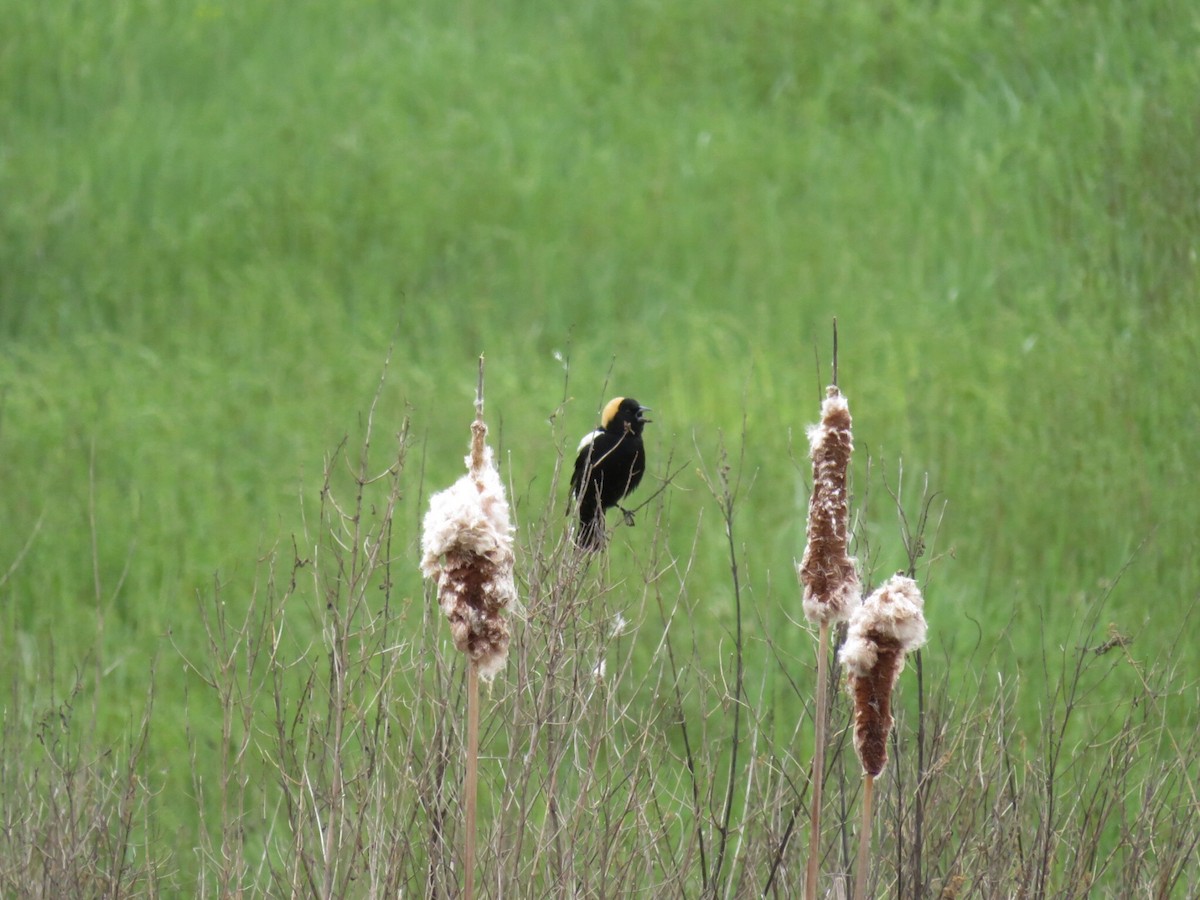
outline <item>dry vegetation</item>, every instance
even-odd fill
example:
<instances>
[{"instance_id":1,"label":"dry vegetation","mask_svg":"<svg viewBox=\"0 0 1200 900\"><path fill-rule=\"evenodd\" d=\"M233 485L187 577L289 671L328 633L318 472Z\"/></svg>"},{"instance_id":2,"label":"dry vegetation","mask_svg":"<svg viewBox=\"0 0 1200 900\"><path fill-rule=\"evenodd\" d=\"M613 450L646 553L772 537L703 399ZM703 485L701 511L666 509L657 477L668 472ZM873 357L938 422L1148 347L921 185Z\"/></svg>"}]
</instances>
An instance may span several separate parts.
<instances>
[{"instance_id":1,"label":"dry vegetation","mask_svg":"<svg viewBox=\"0 0 1200 900\"><path fill-rule=\"evenodd\" d=\"M15 694L0 746L0 894L13 897L202 895L354 897L457 896L464 881L462 796L465 732L464 658L450 649L434 596L405 594L417 562L393 543L393 524L421 507L402 487L411 456L406 422L381 451L372 420L356 453L343 444L328 460L321 502L304 535L264 555L250 596L229 596L220 584L197 601L211 642L206 657L186 660L223 716L220 746L189 734L193 769L201 757L220 757L219 781L195 779L193 798L161 798L142 752L156 717L152 694L123 748L98 747L75 695L32 710ZM668 491L640 515L635 548L618 539L610 553L634 556L633 568L577 553L566 537L560 499L518 525L518 595L507 667L487 690L480 736L477 894L489 897L797 897L805 879L811 716L785 722L747 672L777 672L810 715L814 661L788 657L764 630L743 628L755 614L741 588L744 550L736 529L741 465L719 447L702 470L724 531L730 582L700 585L691 574L707 523L670 522ZM1200 746L1168 728L1170 706L1193 702L1198 685L1172 669L1170 655L1139 675L1143 689L1116 706L1093 707L1090 696L1116 666L1136 667L1120 635L1097 635L1101 602L1070 644L1045 648L1043 672L1016 673L1000 658L975 659L976 683L949 683L936 651L925 650L905 675L885 772L877 784L872 896L925 897L1186 897L1200 892L1196 781ZM853 749L853 715L831 666L830 725L820 841L820 893L848 894L857 837L860 767ZM162 854L153 811L164 803L194 802L205 821L196 884L180 884L181 860ZM718 647L702 641L692 620L714 596L734 598L733 626ZM1021 680L1045 690L1042 728L1030 736L1019 730L1013 702ZM927 541L928 496L919 523L900 527L916 568ZM665 536L693 529L682 553ZM856 553L872 558L860 533Z\"/></svg>"}]
</instances>

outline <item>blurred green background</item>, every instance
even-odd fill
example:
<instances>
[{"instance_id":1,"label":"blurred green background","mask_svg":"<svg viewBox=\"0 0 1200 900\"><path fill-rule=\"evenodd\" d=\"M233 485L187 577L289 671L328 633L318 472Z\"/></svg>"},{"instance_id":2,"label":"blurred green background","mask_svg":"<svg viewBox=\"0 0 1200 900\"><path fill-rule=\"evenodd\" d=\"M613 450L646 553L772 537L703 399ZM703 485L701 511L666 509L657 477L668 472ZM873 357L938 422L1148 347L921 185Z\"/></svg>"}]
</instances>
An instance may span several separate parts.
<instances>
[{"instance_id":1,"label":"blurred green background","mask_svg":"<svg viewBox=\"0 0 1200 900\"><path fill-rule=\"evenodd\" d=\"M0 674L11 697L47 705L79 669L98 669L101 731L119 739L143 707L152 659L158 660L154 758L164 766L183 748L183 654L205 648L197 607L215 581L246 583L266 548L291 541L330 451L360 428L390 352L375 428L386 435L411 416L415 464L403 526L404 593L417 599L418 498L460 474L479 352L487 353L488 412L521 520L566 503L550 474L610 395L630 394L655 410L647 436L652 476L665 477L668 456L686 465L667 493L673 546L702 545L695 577L713 582L710 630L721 635L731 619L723 529L695 468L714 466L720 441L745 454L736 531L758 623L783 634L801 614L791 563L802 551L808 473L804 426L814 420L828 371L831 319L840 322L840 381L856 419L855 484L874 580L905 563L891 487L903 466L903 507L915 516L926 476L940 525L926 577L932 672L951 670L971 648L999 644L1023 680L1033 725L1044 653L1075 645L1077 623L1096 605L1146 662L1174 646L1183 672L1200 672L1200 650L1173 644L1200 592L1195 520L1200 334L1200 11L1191 3L912 3L649 0L620 3L114 0L104 3L0 3L0 623ZM650 537L638 528L619 532L614 555ZM162 800L186 835L186 802ZM795 628L796 654L811 640Z\"/></svg>"}]
</instances>

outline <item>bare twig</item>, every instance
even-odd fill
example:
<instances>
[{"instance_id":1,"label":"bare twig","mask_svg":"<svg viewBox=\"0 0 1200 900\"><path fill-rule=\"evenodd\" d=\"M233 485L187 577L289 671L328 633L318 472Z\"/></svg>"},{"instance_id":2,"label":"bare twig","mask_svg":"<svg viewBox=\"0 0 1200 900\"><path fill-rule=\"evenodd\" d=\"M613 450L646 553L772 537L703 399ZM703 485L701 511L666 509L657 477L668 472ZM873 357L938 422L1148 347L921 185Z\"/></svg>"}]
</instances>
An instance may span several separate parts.
<instances>
[{"instance_id":1,"label":"bare twig","mask_svg":"<svg viewBox=\"0 0 1200 900\"><path fill-rule=\"evenodd\" d=\"M734 594L734 638L735 672L732 702L733 716L725 797L718 817L717 842L709 888L713 897L717 897L729 838L736 790L741 738L741 718L744 699L743 687L745 666L741 590L741 582L734 528L736 502L739 494L743 459L739 458L737 475L731 481L731 469L724 446L719 449L719 459L715 479L706 472L703 476L706 484L717 501L725 531L730 573ZM740 450L744 455L745 443L743 439Z\"/></svg>"}]
</instances>

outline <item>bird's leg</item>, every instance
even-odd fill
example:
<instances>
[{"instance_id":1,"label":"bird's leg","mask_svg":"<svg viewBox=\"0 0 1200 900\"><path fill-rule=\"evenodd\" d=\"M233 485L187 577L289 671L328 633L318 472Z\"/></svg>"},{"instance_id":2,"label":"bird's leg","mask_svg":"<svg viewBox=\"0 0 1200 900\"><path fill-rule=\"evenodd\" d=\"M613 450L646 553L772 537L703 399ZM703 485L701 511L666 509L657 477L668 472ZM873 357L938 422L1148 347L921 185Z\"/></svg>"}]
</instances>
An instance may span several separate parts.
<instances>
[{"instance_id":1,"label":"bird's leg","mask_svg":"<svg viewBox=\"0 0 1200 900\"><path fill-rule=\"evenodd\" d=\"M626 509L618 504L617 507L622 514L626 525L631 527L635 525L634 513L631 511Z\"/></svg>"}]
</instances>

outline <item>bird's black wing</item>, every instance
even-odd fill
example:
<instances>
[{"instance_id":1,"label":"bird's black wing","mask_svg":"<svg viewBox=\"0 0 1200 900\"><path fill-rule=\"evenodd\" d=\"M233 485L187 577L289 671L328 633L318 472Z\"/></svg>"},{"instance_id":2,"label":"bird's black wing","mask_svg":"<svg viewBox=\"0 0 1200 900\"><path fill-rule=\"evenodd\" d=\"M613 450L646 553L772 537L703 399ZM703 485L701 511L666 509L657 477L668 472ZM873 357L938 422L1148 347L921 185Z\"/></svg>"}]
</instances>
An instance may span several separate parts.
<instances>
[{"instance_id":1,"label":"bird's black wing","mask_svg":"<svg viewBox=\"0 0 1200 900\"><path fill-rule=\"evenodd\" d=\"M571 493L573 497L579 498L587 471L594 461L591 459L594 440L603 433L603 429L596 429L585 436L581 441L578 449L570 482Z\"/></svg>"}]
</instances>

